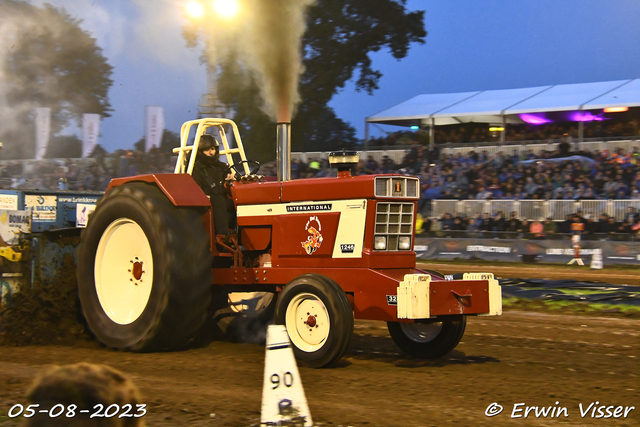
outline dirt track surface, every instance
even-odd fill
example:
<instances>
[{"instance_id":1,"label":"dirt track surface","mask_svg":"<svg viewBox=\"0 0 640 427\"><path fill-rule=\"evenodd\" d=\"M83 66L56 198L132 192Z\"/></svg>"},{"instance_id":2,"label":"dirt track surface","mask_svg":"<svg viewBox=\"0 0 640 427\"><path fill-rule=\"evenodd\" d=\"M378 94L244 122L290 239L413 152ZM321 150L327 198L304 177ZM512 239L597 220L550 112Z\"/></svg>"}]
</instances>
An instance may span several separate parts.
<instances>
[{"instance_id":1,"label":"dirt track surface","mask_svg":"<svg viewBox=\"0 0 640 427\"><path fill-rule=\"evenodd\" d=\"M301 367L300 371L310 410L317 426L375 426L578 425L640 425L639 360L640 320L590 317L510 311L499 317L470 318L463 340L450 355L438 361L422 361L403 356L390 338L384 322L357 321L353 340L345 357L333 368L318 370ZM7 418L7 412L16 403L26 404L24 391L44 365L87 362L108 364L129 374L142 392L148 411L145 421L151 426L259 426L265 351L265 346L233 343L216 338L184 352L157 354L136 354L109 350L92 341L81 341L65 346L0 347L0 427L18 426L22 420ZM473 263L429 263L422 266L448 274L471 271L490 271L501 277L560 278L640 284L640 277L632 270L595 270L549 266L490 266ZM591 418L599 414L586 409L596 400L601 405L620 407L627 412L627 418L609 419ZM526 407L566 409L569 417L536 417L534 409L525 420L511 416L524 416ZM495 402L503 407L503 413L488 418L484 412Z\"/></svg>"},{"instance_id":2,"label":"dirt track surface","mask_svg":"<svg viewBox=\"0 0 640 427\"><path fill-rule=\"evenodd\" d=\"M470 318L465 335L457 348L444 359L433 361L416 360L401 355L389 336L384 322L357 321L354 338L346 355L336 367L318 370L299 367L309 407L317 426L366 426L589 425L640 425L640 350L640 324L638 320L556 315L522 312L508 312L500 317ZM19 426L19 421L5 417L13 404L25 403L24 390L43 365L87 362L108 364L129 374L140 389L148 406L146 421L149 426L259 426L265 350L264 346L212 341L197 348L181 352L158 354L137 354L108 350L93 342L79 342L74 346L0 347L0 427ZM579 403L585 408L597 400L601 405L634 406L625 419L591 419L591 413L581 418ZM523 415L525 406L566 407L569 417L537 419L532 411L528 418L510 419L516 403L525 403L515 415ZM494 401L504 407L504 412L490 419L484 412Z\"/></svg>"}]
</instances>

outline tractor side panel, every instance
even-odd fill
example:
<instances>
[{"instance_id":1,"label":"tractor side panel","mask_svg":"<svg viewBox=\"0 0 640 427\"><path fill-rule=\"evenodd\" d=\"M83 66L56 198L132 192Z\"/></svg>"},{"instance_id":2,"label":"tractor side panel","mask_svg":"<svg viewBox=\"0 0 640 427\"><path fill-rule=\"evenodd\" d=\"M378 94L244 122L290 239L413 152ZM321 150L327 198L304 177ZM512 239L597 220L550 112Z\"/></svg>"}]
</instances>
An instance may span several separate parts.
<instances>
[{"instance_id":1,"label":"tractor side panel","mask_svg":"<svg viewBox=\"0 0 640 427\"><path fill-rule=\"evenodd\" d=\"M337 196L341 199L349 199L374 198L374 175L366 175L346 178L323 178L305 179L282 182L282 202L294 202L311 200L316 201L322 201L335 200Z\"/></svg>"},{"instance_id":2,"label":"tractor side panel","mask_svg":"<svg viewBox=\"0 0 640 427\"><path fill-rule=\"evenodd\" d=\"M270 204L280 203L280 182L269 182L249 183L235 182L231 188L233 198L236 205Z\"/></svg>"},{"instance_id":3,"label":"tractor side panel","mask_svg":"<svg viewBox=\"0 0 640 427\"><path fill-rule=\"evenodd\" d=\"M237 222L241 230L252 227L270 227L273 231L271 247L272 266L289 268L302 267L326 267L329 259L333 266L345 268L364 267L367 261L363 259L364 248L365 220L367 209L367 200L362 199L354 200L332 200L324 202L305 202L250 205L238 205L237 210ZM415 266L415 254L412 262L411 267Z\"/></svg>"},{"instance_id":4,"label":"tractor side panel","mask_svg":"<svg viewBox=\"0 0 640 427\"><path fill-rule=\"evenodd\" d=\"M274 252L278 253L280 258L296 258L313 256L319 258L331 258L333 253L334 245L340 219L340 212L334 212L330 213L321 213L303 214L281 215L277 217L277 235L284 237L274 242Z\"/></svg>"},{"instance_id":5,"label":"tractor side panel","mask_svg":"<svg viewBox=\"0 0 640 427\"><path fill-rule=\"evenodd\" d=\"M247 227L240 227L241 241L243 246L248 250L265 250L271 242L272 233L271 232L272 228L269 226L249 226Z\"/></svg>"},{"instance_id":6,"label":"tractor side panel","mask_svg":"<svg viewBox=\"0 0 640 427\"><path fill-rule=\"evenodd\" d=\"M192 177L188 174L150 174L138 176L112 179L106 191L108 192L111 188L117 186L132 182L142 182L155 183L165 194L175 206L193 206L210 207L210 202L208 198Z\"/></svg>"}]
</instances>

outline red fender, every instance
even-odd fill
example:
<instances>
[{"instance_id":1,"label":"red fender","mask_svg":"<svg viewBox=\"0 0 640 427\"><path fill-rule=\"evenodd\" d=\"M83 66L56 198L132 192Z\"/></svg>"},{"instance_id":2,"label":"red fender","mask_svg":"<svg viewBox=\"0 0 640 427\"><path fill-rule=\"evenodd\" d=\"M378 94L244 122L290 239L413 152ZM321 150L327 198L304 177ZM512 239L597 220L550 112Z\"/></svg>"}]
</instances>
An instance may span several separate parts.
<instances>
[{"instance_id":1,"label":"red fender","mask_svg":"<svg viewBox=\"0 0 640 427\"><path fill-rule=\"evenodd\" d=\"M130 177L116 178L111 180L106 191L107 193L111 188L133 182L142 182L155 183L164 193L175 206L185 206L210 207L210 201L203 191L195 181L190 174L174 174L169 173L165 174L152 174Z\"/></svg>"}]
</instances>

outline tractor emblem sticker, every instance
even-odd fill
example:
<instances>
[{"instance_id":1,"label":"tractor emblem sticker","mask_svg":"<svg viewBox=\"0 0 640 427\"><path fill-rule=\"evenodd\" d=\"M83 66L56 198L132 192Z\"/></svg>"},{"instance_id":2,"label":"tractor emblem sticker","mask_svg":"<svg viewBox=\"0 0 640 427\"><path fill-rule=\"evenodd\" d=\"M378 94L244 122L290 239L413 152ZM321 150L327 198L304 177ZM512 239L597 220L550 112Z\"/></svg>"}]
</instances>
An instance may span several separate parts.
<instances>
[{"instance_id":1,"label":"tractor emblem sticker","mask_svg":"<svg viewBox=\"0 0 640 427\"><path fill-rule=\"evenodd\" d=\"M306 224L305 229L310 235L307 240L301 243L307 254L310 255L314 253L321 246L323 239L321 232L321 225L318 216L311 216L309 220Z\"/></svg>"}]
</instances>

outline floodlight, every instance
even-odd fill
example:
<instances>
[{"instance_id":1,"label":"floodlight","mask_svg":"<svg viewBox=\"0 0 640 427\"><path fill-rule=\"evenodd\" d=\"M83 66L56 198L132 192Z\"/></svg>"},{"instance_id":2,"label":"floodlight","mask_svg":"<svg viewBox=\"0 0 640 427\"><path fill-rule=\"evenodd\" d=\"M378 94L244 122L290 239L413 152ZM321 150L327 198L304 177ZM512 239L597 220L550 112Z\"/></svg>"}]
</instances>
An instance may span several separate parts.
<instances>
[{"instance_id":1,"label":"floodlight","mask_svg":"<svg viewBox=\"0 0 640 427\"><path fill-rule=\"evenodd\" d=\"M188 4L187 4L186 8L189 15L195 18L199 18L200 17L204 14L204 10L201 4L197 2L192 2Z\"/></svg>"},{"instance_id":2,"label":"floodlight","mask_svg":"<svg viewBox=\"0 0 640 427\"><path fill-rule=\"evenodd\" d=\"M629 108L627 107L607 107L609 108L604 108L604 113L609 113L624 112L628 111Z\"/></svg>"},{"instance_id":3,"label":"floodlight","mask_svg":"<svg viewBox=\"0 0 640 427\"><path fill-rule=\"evenodd\" d=\"M215 10L220 14L227 17L233 16L237 13L238 7L236 0L214 0L213 5Z\"/></svg>"}]
</instances>

